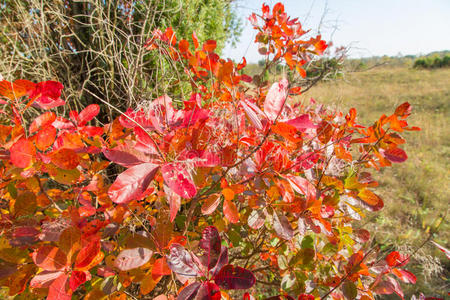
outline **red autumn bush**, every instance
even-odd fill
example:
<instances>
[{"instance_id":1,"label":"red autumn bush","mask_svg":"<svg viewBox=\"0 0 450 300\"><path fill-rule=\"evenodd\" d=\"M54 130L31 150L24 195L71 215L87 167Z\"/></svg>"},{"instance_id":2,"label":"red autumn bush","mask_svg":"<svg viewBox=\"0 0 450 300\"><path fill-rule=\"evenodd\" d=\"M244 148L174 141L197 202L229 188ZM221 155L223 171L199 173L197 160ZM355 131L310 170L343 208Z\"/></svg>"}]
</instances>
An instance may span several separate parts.
<instances>
[{"instance_id":1,"label":"red autumn bush","mask_svg":"<svg viewBox=\"0 0 450 300\"><path fill-rule=\"evenodd\" d=\"M295 98L302 90L284 78L272 84L252 78L244 73L245 57L240 65L220 58L214 51L216 43L210 39L201 46L194 33L192 43L178 38L169 27L164 32L156 30L145 46L148 51L157 51L173 64L184 66L186 83L191 86L189 99L173 99L163 94L145 107L128 110L110 123L102 126L89 125L102 110L98 105L90 105L80 112L72 111L65 117L59 116L51 109L65 104L60 97L63 85L52 81L33 83L26 80L0 81L0 99L3 106L0 129L1 177L1 202L0 285L7 288L10 296L19 295L46 299L101 298L214 299L226 298L310 299L331 297L335 299L373 299L375 295L396 293L403 298L399 282L415 283L415 276L403 268L410 258L395 251L387 255L371 242L370 233L359 225L365 210L376 211L383 207L383 201L373 190L377 185L369 172L405 161L408 157L400 145L406 142L399 134L406 130L419 130L406 122L412 110L408 103L401 104L390 117L383 115L370 127L358 124L356 108L344 113L315 104L296 102ZM298 20L289 18L280 2L271 9L264 4L261 15L254 14L249 18L258 32L256 39L269 67L283 62L301 76L306 76L302 66L328 47L320 36L308 39ZM32 106L43 112L30 123L27 119Z\"/></svg>"}]
</instances>

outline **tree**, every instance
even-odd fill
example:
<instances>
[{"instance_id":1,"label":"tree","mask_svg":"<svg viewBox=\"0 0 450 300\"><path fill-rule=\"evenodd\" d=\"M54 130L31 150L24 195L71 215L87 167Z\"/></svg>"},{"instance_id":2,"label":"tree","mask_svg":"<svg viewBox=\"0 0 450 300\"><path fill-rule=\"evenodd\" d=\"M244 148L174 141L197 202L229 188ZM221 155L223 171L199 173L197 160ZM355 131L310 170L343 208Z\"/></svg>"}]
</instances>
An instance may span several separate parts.
<instances>
[{"instance_id":1,"label":"tree","mask_svg":"<svg viewBox=\"0 0 450 300\"><path fill-rule=\"evenodd\" d=\"M8 294L50 299L69 299L73 296L95 299L107 298L208 299L234 298L309 299L332 297L336 299L374 299L374 295L395 293L403 297L399 281L415 283L416 277L404 268L410 258L396 251L385 253L370 239L370 232L354 225L364 218L364 210L379 211L384 202L373 190L377 185L369 171L405 161L407 156L401 145L406 142L399 134L420 129L408 126L407 120L412 106L403 102L390 117L383 115L371 127L358 124L356 108L344 113L308 103L293 103L301 88L283 78L270 84L245 74L245 59L238 64L220 58L216 52L217 42L209 39L201 45L194 33L191 42L177 37L170 27L163 31L155 30L144 49L162 55L177 68L182 66L191 90L188 98L174 101L167 95L161 95L146 107L128 110L104 126L88 125L101 111L99 104L91 104L79 112L73 110L65 117L56 115L55 108L63 106L61 83L55 81L33 82L26 80L0 81L0 95L5 114L0 130L1 218L0 285L8 288ZM250 20L258 32L256 40L265 51L267 65L285 63L301 77L307 76L302 66L314 56L321 55L328 45L319 36L308 38L299 21L288 16L279 2L272 9L264 4L260 15L252 14ZM30 123L23 116L31 106L44 112ZM106 170L113 165L120 165L124 170L112 178Z\"/></svg>"},{"instance_id":2,"label":"tree","mask_svg":"<svg viewBox=\"0 0 450 300\"><path fill-rule=\"evenodd\" d=\"M118 108L123 108L140 103L164 92L179 92L178 75L183 74L183 70L174 70L168 61L161 59L161 55L148 53L141 48L154 29L161 27L172 27L185 36L190 36L195 28L199 39L204 40L211 35L217 38L219 50L223 47L226 40L235 41L240 30L240 25L235 15L232 1L210 0L200 0L182 1L174 0L154 1L146 0L132 1L124 0L102 1L44 1L2 0L0 18L2 29L0 33L0 73L15 78L27 78L33 80L45 78L61 81L65 85L64 95L70 106L78 109L92 103L100 103L95 96L100 97Z\"/></svg>"}]
</instances>

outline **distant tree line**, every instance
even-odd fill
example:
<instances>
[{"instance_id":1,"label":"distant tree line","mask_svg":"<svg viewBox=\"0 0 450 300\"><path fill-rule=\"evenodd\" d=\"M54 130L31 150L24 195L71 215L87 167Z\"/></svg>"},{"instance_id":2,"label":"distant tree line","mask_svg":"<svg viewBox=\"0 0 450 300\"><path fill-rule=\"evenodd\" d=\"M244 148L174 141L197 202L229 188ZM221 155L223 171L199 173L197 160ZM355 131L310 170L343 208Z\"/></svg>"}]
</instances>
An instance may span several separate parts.
<instances>
[{"instance_id":1,"label":"distant tree line","mask_svg":"<svg viewBox=\"0 0 450 300\"><path fill-rule=\"evenodd\" d=\"M413 68L418 69L430 69L443 68L450 67L450 55L446 55L442 57L438 56L429 57L425 57L416 59L414 63Z\"/></svg>"}]
</instances>

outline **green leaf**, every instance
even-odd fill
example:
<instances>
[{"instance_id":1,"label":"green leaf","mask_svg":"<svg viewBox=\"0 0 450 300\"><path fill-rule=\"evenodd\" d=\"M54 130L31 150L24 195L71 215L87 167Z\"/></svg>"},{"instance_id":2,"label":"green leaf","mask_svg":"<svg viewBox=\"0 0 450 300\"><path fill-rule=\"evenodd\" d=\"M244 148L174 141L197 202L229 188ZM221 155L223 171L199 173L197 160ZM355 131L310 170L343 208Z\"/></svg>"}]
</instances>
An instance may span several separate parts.
<instances>
[{"instance_id":1,"label":"green leaf","mask_svg":"<svg viewBox=\"0 0 450 300\"><path fill-rule=\"evenodd\" d=\"M304 249L308 248L313 249L314 249L314 240L311 236L307 235L309 236L305 236L302 241L301 247Z\"/></svg>"}]
</instances>

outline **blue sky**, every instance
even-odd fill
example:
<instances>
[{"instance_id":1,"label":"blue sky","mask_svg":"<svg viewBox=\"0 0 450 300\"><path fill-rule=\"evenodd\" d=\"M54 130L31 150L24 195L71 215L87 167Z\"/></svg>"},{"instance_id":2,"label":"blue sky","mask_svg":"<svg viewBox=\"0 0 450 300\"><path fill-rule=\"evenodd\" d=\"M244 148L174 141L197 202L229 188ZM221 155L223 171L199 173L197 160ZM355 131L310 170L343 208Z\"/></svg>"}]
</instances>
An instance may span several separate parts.
<instances>
[{"instance_id":1,"label":"blue sky","mask_svg":"<svg viewBox=\"0 0 450 300\"><path fill-rule=\"evenodd\" d=\"M284 4L288 15L299 18L304 28L309 28L316 31L321 23L320 32L326 41L332 40L335 46L350 46L350 57L367 57L377 55L387 55L394 56L400 53L404 55L411 54L425 54L433 51L444 50L450 50L450 0L327 0L284 0ZM260 11L262 3L266 3L272 6L279 1L267 0L236 0L239 15L243 21L244 27L243 33L237 46L233 48L227 45L222 55L239 61L244 54L249 62L257 62L261 57L257 52L257 47L253 42L255 34L247 19L252 11Z\"/></svg>"}]
</instances>

